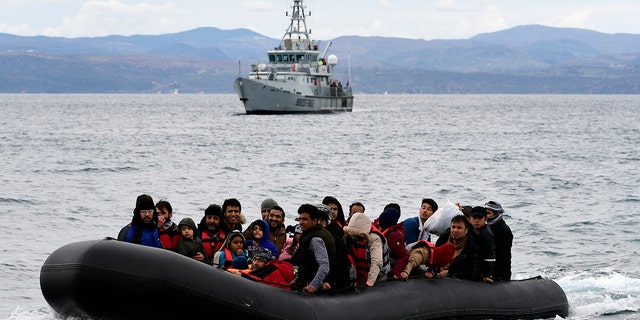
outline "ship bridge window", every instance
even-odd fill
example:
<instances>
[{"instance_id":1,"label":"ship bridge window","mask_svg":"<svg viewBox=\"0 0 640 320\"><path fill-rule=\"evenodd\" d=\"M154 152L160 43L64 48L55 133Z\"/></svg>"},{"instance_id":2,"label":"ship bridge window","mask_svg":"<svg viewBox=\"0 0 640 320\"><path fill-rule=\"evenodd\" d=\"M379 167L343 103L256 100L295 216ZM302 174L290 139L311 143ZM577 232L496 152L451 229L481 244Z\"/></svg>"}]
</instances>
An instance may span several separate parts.
<instances>
[{"instance_id":1,"label":"ship bridge window","mask_svg":"<svg viewBox=\"0 0 640 320\"><path fill-rule=\"evenodd\" d=\"M282 61L286 62L289 61L289 56L287 55L282 55Z\"/></svg>"},{"instance_id":2,"label":"ship bridge window","mask_svg":"<svg viewBox=\"0 0 640 320\"><path fill-rule=\"evenodd\" d=\"M292 55L289 55L289 60L293 62L296 61L295 55L294 54L290 54Z\"/></svg>"},{"instance_id":3,"label":"ship bridge window","mask_svg":"<svg viewBox=\"0 0 640 320\"><path fill-rule=\"evenodd\" d=\"M305 61L305 55L301 54L299 54L296 56L296 60L299 61Z\"/></svg>"},{"instance_id":4,"label":"ship bridge window","mask_svg":"<svg viewBox=\"0 0 640 320\"><path fill-rule=\"evenodd\" d=\"M271 62L275 62L276 58L275 55L271 54L269 56L269 61Z\"/></svg>"},{"instance_id":5,"label":"ship bridge window","mask_svg":"<svg viewBox=\"0 0 640 320\"><path fill-rule=\"evenodd\" d=\"M282 62L283 61L282 56L283 55L278 55L276 56L277 58L277 62Z\"/></svg>"}]
</instances>

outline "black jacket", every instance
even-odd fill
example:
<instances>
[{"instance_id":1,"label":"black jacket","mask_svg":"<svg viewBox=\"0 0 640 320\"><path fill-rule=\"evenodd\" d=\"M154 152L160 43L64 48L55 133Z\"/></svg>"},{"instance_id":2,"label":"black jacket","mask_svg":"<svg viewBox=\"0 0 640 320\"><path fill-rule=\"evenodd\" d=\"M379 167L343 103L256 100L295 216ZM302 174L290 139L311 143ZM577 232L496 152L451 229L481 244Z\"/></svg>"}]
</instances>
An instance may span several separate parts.
<instances>
[{"instance_id":1,"label":"black jacket","mask_svg":"<svg viewBox=\"0 0 640 320\"><path fill-rule=\"evenodd\" d=\"M494 271L494 280L499 281L509 281L511 278L511 252L513 239L513 235L511 230L504 220L501 219L494 224L490 225L491 230L494 235L496 261Z\"/></svg>"}]
</instances>

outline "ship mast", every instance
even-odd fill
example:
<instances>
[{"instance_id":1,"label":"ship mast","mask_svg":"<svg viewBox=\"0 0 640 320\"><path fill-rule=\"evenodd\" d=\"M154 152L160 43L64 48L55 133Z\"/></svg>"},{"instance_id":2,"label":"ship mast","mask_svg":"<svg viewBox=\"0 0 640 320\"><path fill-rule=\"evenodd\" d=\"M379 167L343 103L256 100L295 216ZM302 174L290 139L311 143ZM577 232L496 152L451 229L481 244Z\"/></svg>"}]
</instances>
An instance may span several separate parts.
<instances>
[{"instance_id":1,"label":"ship mast","mask_svg":"<svg viewBox=\"0 0 640 320\"><path fill-rule=\"evenodd\" d=\"M285 33L281 41L281 49L290 50L311 50L310 31L307 29L303 1L301 0L294 0L294 3L292 7L291 20L290 24Z\"/></svg>"}]
</instances>

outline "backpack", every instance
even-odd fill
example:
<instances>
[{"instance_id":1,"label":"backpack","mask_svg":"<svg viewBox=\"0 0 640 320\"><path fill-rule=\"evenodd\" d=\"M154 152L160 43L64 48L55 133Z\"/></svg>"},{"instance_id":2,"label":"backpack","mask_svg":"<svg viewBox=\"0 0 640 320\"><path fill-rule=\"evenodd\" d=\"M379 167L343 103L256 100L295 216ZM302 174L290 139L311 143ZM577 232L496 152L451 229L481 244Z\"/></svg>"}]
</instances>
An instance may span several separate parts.
<instances>
[{"instance_id":1,"label":"backpack","mask_svg":"<svg viewBox=\"0 0 640 320\"><path fill-rule=\"evenodd\" d=\"M373 225L371 231L379 235L382 241L383 245L383 250L382 254L383 264L380 271L380 274L383 275L390 273L391 269L390 249L385 235L375 227Z\"/></svg>"},{"instance_id":2,"label":"backpack","mask_svg":"<svg viewBox=\"0 0 640 320\"><path fill-rule=\"evenodd\" d=\"M387 239L383 236L382 238L383 242L383 266L381 267L380 274L384 274L385 275L391 272L391 265L390 250Z\"/></svg>"}]
</instances>

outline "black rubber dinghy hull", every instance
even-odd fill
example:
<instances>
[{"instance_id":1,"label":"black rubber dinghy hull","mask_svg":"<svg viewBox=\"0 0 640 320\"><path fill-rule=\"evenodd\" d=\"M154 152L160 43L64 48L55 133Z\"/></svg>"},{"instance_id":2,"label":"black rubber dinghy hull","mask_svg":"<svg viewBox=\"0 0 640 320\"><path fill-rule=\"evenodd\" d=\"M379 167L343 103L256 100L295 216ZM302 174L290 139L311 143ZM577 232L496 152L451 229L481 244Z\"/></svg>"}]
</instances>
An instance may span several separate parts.
<instances>
[{"instance_id":1,"label":"black rubber dinghy hull","mask_svg":"<svg viewBox=\"0 0 640 320\"><path fill-rule=\"evenodd\" d=\"M536 319L568 316L568 303L564 291L553 280L538 278L491 284L455 279L411 279L407 281L388 281L355 293L332 294L308 294L283 290L239 277L206 264L163 249L154 248L108 239L71 243L56 250L46 260L41 270L40 283L43 296L55 312L62 316L99 319L184 319L194 317L215 317L228 314L234 319L370 319Z\"/></svg>"}]
</instances>

